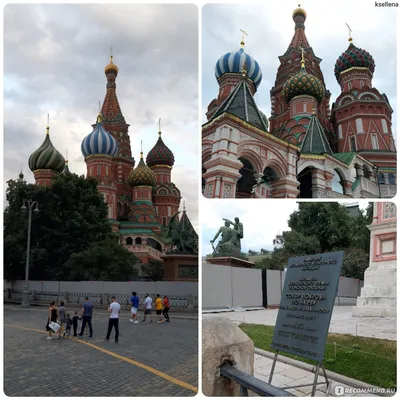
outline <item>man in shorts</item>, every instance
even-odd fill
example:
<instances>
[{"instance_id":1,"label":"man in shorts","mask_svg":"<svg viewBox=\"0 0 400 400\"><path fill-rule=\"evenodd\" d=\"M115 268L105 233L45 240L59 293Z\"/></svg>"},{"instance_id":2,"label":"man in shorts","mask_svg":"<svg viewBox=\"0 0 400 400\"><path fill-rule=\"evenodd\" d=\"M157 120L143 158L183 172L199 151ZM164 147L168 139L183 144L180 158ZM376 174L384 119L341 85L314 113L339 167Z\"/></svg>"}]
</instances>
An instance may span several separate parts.
<instances>
[{"instance_id":1,"label":"man in shorts","mask_svg":"<svg viewBox=\"0 0 400 400\"><path fill-rule=\"evenodd\" d=\"M159 294L156 295L155 305L156 313L158 317L158 323L162 323L163 322L162 319L162 299L161 299Z\"/></svg>"},{"instance_id":2,"label":"man in shorts","mask_svg":"<svg viewBox=\"0 0 400 400\"><path fill-rule=\"evenodd\" d=\"M148 295L150 294L146 294L145 304L144 315L143 324L146 320L146 316L149 315L150 317L150 321L152 324L152 314L151 316L152 310L152 298Z\"/></svg>"},{"instance_id":3,"label":"man in shorts","mask_svg":"<svg viewBox=\"0 0 400 400\"><path fill-rule=\"evenodd\" d=\"M130 300L130 301L132 305L131 311L132 317L130 320L131 324L133 321L133 323L138 324L139 322L137 319L137 312L139 305L139 297L138 297L136 292L132 292L132 296Z\"/></svg>"}]
</instances>

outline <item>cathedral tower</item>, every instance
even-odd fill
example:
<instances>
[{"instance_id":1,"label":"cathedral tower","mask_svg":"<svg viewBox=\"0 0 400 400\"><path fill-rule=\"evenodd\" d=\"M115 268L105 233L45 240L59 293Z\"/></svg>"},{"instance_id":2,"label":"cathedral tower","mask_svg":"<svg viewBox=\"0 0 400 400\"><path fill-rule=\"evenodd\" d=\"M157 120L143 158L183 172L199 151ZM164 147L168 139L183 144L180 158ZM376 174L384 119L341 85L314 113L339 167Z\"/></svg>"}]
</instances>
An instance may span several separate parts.
<instances>
[{"instance_id":1,"label":"cathedral tower","mask_svg":"<svg viewBox=\"0 0 400 400\"><path fill-rule=\"evenodd\" d=\"M378 174L384 172L386 177L396 169L396 151L392 131L392 124L391 120L393 111L385 94L381 94L372 84L372 80L375 69L375 63L373 58L366 50L356 47L350 36L348 49L337 59L334 70L336 78L341 88L341 93L333 105L332 120L337 136L339 152L356 152L374 164L378 167ZM389 183L385 177L380 183Z\"/></svg>"},{"instance_id":2,"label":"cathedral tower","mask_svg":"<svg viewBox=\"0 0 400 400\"><path fill-rule=\"evenodd\" d=\"M131 191L128 181L128 176L134 165L134 161L131 150L130 139L128 132L129 124L127 124L121 110L117 96L116 89L116 80L119 70L113 60L113 56L111 55L109 63L104 70L107 81L105 98L101 108L102 122L104 129L112 135L116 141L118 146L118 150L113 160L112 169L116 180L117 196L119 200L121 197L130 199Z\"/></svg>"},{"instance_id":3,"label":"cathedral tower","mask_svg":"<svg viewBox=\"0 0 400 400\"><path fill-rule=\"evenodd\" d=\"M87 177L94 177L98 182L98 191L103 194L105 200L108 205L108 219L116 219L116 199L117 187L116 189L113 167L113 158L117 152L118 148L116 140L105 129L102 125L102 117L99 113L96 124L92 132L83 139L81 146L81 150L87 165Z\"/></svg>"},{"instance_id":4,"label":"cathedral tower","mask_svg":"<svg viewBox=\"0 0 400 400\"><path fill-rule=\"evenodd\" d=\"M179 189L171 181L171 173L174 162L174 156L171 150L164 144L162 137L161 126L158 133L159 137L155 145L147 155L146 160L147 166L154 172L156 179L156 183L153 192L153 201L157 211L158 220L161 225L168 226L171 216L178 212L181 197Z\"/></svg>"}]
</instances>

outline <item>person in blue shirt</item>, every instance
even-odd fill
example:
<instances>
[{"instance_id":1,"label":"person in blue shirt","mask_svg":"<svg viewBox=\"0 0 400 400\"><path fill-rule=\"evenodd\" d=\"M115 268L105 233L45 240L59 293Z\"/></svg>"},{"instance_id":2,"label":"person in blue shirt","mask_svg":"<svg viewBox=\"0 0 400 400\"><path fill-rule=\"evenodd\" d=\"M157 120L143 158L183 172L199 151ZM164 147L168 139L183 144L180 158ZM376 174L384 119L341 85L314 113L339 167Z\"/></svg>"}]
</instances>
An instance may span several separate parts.
<instances>
[{"instance_id":1,"label":"person in blue shirt","mask_svg":"<svg viewBox=\"0 0 400 400\"><path fill-rule=\"evenodd\" d=\"M130 322L137 324L140 322L137 319L137 312L139 305L139 297L138 297L136 292L132 292L132 296L130 300L132 307L131 309L132 317L130 320Z\"/></svg>"},{"instance_id":2,"label":"person in blue shirt","mask_svg":"<svg viewBox=\"0 0 400 400\"><path fill-rule=\"evenodd\" d=\"M82 337L87 323L89 327L89 337L91 338L93 335L92 322L93 304L89 301L89 297L87 297L86 296L84 304L83 302L82 315L82 322L81 331L79 335L77 336Z\"/></svg>"}]
</instances>

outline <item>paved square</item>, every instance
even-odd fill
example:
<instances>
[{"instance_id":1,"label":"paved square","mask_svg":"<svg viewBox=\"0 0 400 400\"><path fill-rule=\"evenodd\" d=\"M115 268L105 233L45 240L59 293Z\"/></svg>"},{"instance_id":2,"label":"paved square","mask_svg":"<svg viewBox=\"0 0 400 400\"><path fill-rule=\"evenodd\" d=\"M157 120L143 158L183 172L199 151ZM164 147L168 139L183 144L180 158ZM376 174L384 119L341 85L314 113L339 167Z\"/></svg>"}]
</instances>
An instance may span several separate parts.
<instances>
[{"instance_id":1,"label":"paved square","mask_svg":"<svg viewBox=\"0 0 400 400\"><path fill-rule=\"evenodd\" d=\"M90 339L86 336L79 340L64 338L57 340L48 340L44 329L47 321L47 308L35 308L25 309L14 306L4 306L4 391L7 396L192 396L197 393L198 377L198 320L174 319L171 312L171 323L130 324L128 311L123 311L120 320L120 337L118 345L113 342L114 331L108 343L104 341L108 323L108 316L104 310L93 316L94 337Z\"/></svg>"}]
</instances>

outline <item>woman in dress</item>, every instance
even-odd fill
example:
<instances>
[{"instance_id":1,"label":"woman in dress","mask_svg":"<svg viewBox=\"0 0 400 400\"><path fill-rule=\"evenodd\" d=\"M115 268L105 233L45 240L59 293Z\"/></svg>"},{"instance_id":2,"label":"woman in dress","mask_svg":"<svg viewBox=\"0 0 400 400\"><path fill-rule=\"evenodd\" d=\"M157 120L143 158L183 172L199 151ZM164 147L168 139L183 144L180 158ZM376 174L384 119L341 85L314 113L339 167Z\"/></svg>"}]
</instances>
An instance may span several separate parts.
<instances>
[{"instance_id":1,"label":"woman in dress","mask_svg":"<svg viewBox=\"0 0 400 400\"><path fill-rule=\"evenodd\" d=\"M50 304L48 316L48 322L47 320L46 330L48 331L49 335L47 338L48 339L52 339L52 330L49 326L49 323L52 322L57 322L58 315L58 311L54 301L53 300ZM59 332L58 334L57 332L58 338L60 338Z\"/></svg>"}]
</instances>

